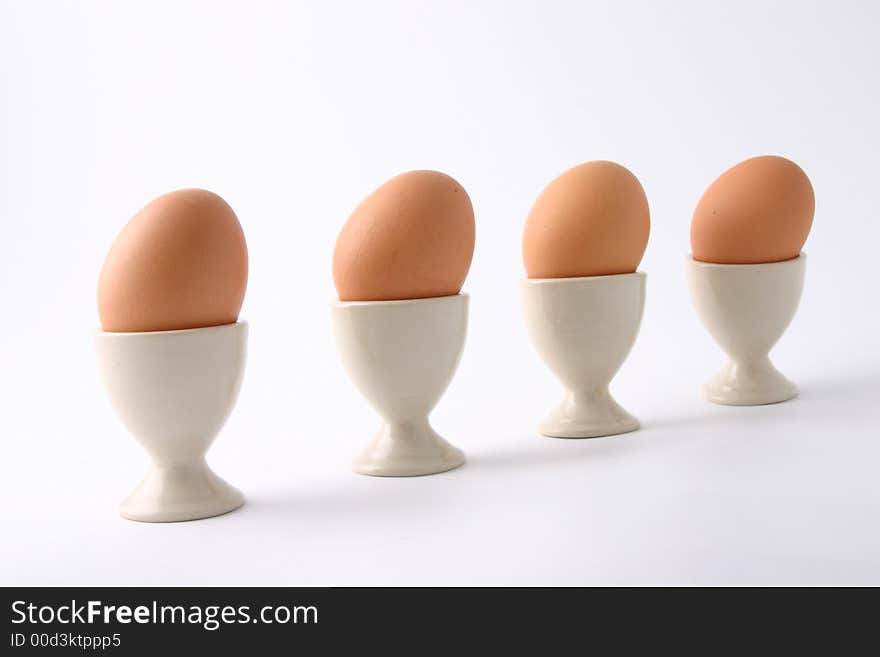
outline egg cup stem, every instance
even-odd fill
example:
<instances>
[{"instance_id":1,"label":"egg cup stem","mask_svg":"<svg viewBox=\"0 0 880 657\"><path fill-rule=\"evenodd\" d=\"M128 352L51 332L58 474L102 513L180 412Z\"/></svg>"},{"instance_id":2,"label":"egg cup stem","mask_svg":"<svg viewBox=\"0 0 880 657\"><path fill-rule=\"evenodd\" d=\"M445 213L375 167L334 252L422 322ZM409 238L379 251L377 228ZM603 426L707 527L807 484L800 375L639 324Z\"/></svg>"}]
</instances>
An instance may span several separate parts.
<instances>
[{"instance_id":1,"label":"egg cup stem","mask_svg":"<svg viewBox=\"0 0 880 657\"><path fill-rule=\"evenodd\" d=\"M383 418L383 426L363 453L354 461L353 468L356 473L375 476L416 476L443 472L459 466L466 460L463 452L438 435L429 424L428 416L447 388L457 368L463 349L467 329L468 295L458 294L452 296L396 301L354 302L337 302L332 305L331 312L336 340L342 361L355 385Z\"/></svg>"},{"instance_id":2,"label":"egg cup stem","mask_svg":"<svg viewBox=\"0 0 880 657\"><path fill-rule=\"evenodd\" d=\"M621 434L637 430L640 426L639 421L616 402L609 392L608 386L599 389L575 392L567 391L562 402L539 426L540 433L549 437L568 438L587 438Z\"/></svg>"},{"instance_id":3,"label":"egg cup stem","mask_svg":"<svg viewBox=\"0 0 880 657\"><path fill-rule=\"evenodd\" d=\"M637 336L645 303L646 277L644 273L558 279L527 279L521 282L520 288L526 325L539 354L567 390L563 401L538 427L543 435L561 438L588 438L626 433L639 428L639 422L616 402L609 392L609 383L625 360Z\"/></svg>"},{"instance_id":4,"label":"egg cup stem","mask_svg":"<svg viewBox=\"0 0 880 657\"><path fill-rule=\"evenodd\" d=\"M205 458L200 458L188 463L169 465L153 463L145 479L120 505L120 512L123 517L132 520L150 522L169 522L210 517L226 513L242 506L244 499L242 493L215 474L206 463Z\"/></svg>"},{"instance_id":5,"label":"egg cup stem","mask_svg":"<svg viewBox=\"0 0 880 657\"><path fill-rule=\"evenodd\" d=\"M776 369L768 357L764 357L745 361L730 359L721 370L703 386L703 394L708 401L725 405L754 405L776 403L788 400L796 396L798 392L797 387Z\"/></svg>"},{"instance_id":6,"label":"egg cup stem","mask_svg":"<svg viewBox=\"0 0 880 657\"><path fill-rule=\"evenodd\" d=\"M98 363L111 403L129 430L149 454L152 464L146 478L122 503L119 513L128 519L147 522L173 522L211 517L234 510L243 504L242 494L211 471L204 458L235 404L241 384L246 354L248 328L245 322L188 330L130 333L99 332L96 338Z\"/></svg>"},{"instance_id":7,"label":"egg cup stem","mask_svg":"<svg viewBox=\"0 0 880 657\"><path fill-rule=\"evenodd\" d=\"M453 469L463 464L465 460L464 453L440 436L430 425L426 417L421 421L385 423L369 445L354 462L353 469L357 473L374 476L414 476L441 472Z\"/></svg>"},{"instance_id":8,"label":"egg cup stem","mask_svg":"<svg viewBox=\"0 0 880 657\"><path fill-rule=\"evenodd\" d=\"M703 394L708 401L725 405L758 405L782 402L797 396L797 387L777 370L767 355L787 328L796 312L803 288L807 255L801 253L799 257L786 261L755 264L722 264L699 262L688 256L686 263L687 281L693 303L705 327L729 358L722 370L703 386Z\"/></svg>"}]
</instances>

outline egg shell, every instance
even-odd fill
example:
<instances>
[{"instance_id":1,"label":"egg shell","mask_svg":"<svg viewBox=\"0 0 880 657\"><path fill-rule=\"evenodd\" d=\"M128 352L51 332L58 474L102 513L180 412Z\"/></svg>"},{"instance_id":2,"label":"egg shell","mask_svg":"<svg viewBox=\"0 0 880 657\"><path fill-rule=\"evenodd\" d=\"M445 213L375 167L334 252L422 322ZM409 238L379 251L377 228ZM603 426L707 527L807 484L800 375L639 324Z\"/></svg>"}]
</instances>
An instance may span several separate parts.
<instances>
[{"instance_id":1,"label":"egg shell","mask_svg":"<svg viewBox=\"0 0 880 657\"><path fill-rule=\"evenodd\" d=\"M183 189L160 196L141 209L126 225L115 240L103 265L98 284L98 310L103 331L112 332L160 331L207 327L236 322L244 299L248 273L247 247L241 226L232 208L220 197L208 191L197 189Z\"/></svg>"},{"instance_id":2,"label":"egg shell","mask_svg":"<svg viewBox=\"0 0 880 657\"><path fill-rule=\"evenodd\" d=\"M551 278L582 277L630 273L636 270L645 251L650 231L650 211L645 193L638 179L625 167L609 161L592 161L573 167L549 183L536 200L529 214L523 234L522 253L528 278Z\"/></svg>"},{"instance_id":3,"label":"egg shell","mask_svg":"<svg viewBox=\"0 0 880 657\"><path fill-rule=\"evenodd\" d=\"M694 259L705 262L727 264L755 264L788 260L798 256L808 236L814 216L815 202L813 187L805 172L791 160L776 156L760 156L743 161L725 172L710 185L696 206L691 225L691 246Z\"/></svg>"},{"instance_id":4,"label":"egg shell","mask_svg":"<svg viewBox=\"0 0 880 657\"><path fill-rule=\"evenodd\" d=\"M338 237L333 256L333 276L340 301L381 301L438 297L459 294L468 272L473 254L475 239L474 211L469 196L458 182L445 174L434 171L411 171L394 177L375 190L360 203L347 220Z\"/></svg>"}]
</instances>

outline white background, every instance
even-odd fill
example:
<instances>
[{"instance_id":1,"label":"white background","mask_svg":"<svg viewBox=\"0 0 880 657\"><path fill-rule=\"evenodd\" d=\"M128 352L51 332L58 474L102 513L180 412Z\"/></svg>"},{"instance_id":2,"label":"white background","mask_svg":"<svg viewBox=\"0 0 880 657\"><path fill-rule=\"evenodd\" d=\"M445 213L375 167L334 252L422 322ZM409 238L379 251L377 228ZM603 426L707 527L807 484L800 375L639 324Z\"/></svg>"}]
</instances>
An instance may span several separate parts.
<instances>
[{"instance_id":1,"label":"white background","mask_svg":"<svg viewBox=\"0 0 880 657\"><path fill-rule=\"evenodd\" d=\"M0 584L880 584L880 434L876 422L880 385L880 321L877 294L880 8L876 2L417 2L205 3L34 2L1 0L0 17L0 442ZM154 196L186 185L206 187L225 196L241 218L250 248L251 273L243 317L251 322L250 357L239 404L209 455L215 470L246 493L247 506L227 516L191 523L148 525L122 520L115 507L145 473L146 457L109 407L94 364L95 282L107 248L128 218ZM329 333L328 302L335 296L329 265L336 233L358 201L387 178L412 168L435 168L455 176L472 196L477 218L477 248L466 288L472 295L470 334L460 370L434 415L435 427L469 454L463 469L415 479L372 479L350 473L350 462L379 423L342 371ZM618 399L644 422L640 433L590 441L542 439L533 428L562 394L535 353L521 323L516 283L523 274L519 238L529 206L544 185L565 168L590 158L619 160L640 176L652 206L652 236L641 268L648 273L648 302L639 340L612 387ZM691 212L704 189L723 170L748 156L783 154L800 163L814 181L817 203L803 305L773 359L803 390L798 400L770 407L728 409L701 401L697 388L723 361L689 305L683 274Z\"/></svg>"}]
</instances>

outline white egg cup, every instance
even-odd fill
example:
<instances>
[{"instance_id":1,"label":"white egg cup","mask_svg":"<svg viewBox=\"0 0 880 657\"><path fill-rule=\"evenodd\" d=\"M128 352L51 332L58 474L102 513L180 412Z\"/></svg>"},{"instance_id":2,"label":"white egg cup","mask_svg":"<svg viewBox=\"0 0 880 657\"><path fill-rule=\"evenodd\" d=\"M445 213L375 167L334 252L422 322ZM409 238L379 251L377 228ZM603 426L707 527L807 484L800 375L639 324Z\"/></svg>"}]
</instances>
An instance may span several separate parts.
<instances>
[{"instance_id":1,"label":"white egg cup","mask_svg":"<svg viewBox=\"0 0 880 657\"><path fill-rule=\"evenodd\" d=\"M769 352L788 327L797 309L804 284L806 255L802 253L797 257L787 261L759 264L719 264L696 261L689 255L686 261L687 282L694 305L705 327L729 357L728 364L703 387L704 397L712 402L727 405L760 405L781 402L797 396L797 387L777 370L769 359Z\"/></svg>"},{"instance_id":2,"label":"white egg cup","mask_svg":"<svg viewBox=\"0 0 880 657\"><path fill-rule=\"evenodd\" d=\"M573 278L545 279L526 279L519 283L526 326L540 355L566 389L564 400L539 426L539 432L547 436L562 438L589 438L627 433L639 428L639 421L619 405L610 394L608 386L630 352L638 333L644 307L646 291L646 275L641 272L627 274Z\"/></svg>"},{"instance_id":3,"label":"white egg cup","mask_svg":"<svg viewBox=\"0 0 880 657\"><path fill-rule=\"evenodd\" d=\"M448 471L465 463L464 453L436 433L429 423L428 416L444 393L456 370L463 350L467 329L469 299L467 293L442 297L394 301L356 302L333 302L331 309L332 322L341 359L355 385L383 418L383 425L371 443L354 462L353 469L360 474L376 476L418 476Z\"/></svg>"},{"instance_id":4,"label":"white egg cup","mask_svg":"<svg viewBox=\"0 0 880 657\"><path fill-rule=\"evenodd\" d=\"M183 330L131 333L98 332L96 342L98 363L111 403L127 427L150 455L152 463L146 478L121 504L119 513L127 519L146 522L170 522L192 520L219 515L240 507L244 501L241 492L217 476L206 463L205 455L235 404L241 384L246 357L248 326L245 321L221 326Z\"/></svg>"}]
</instances>

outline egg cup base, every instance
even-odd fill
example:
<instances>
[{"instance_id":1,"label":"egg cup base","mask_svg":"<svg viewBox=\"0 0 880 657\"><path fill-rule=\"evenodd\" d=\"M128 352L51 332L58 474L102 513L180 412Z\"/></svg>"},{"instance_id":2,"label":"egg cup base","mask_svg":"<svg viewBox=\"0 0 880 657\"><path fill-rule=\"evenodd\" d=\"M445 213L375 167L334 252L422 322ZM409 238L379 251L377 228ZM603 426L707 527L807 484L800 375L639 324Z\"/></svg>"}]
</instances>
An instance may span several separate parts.
<instances>
[{"instance_id":1,"label":"egg cup base","mask_svg":"<svg viewBox=\"0 0 880 657\"><path fill-rule=\"evenodd\" d=\"M746 364L729 361L724 368L704 385L702 390L704 398L710 402L722 405L743 406L774 404L789 400L797 396L798 392L797 386L780 373L772 364L768 357L757 363Z\"/></svg>"},{"instance_id":2,"label":"egg cup base","mask_svg":"<svg viewBox=\"0 0 880 657\"><path fill-rule=\"evenodd\" d=\"M153 466L145 479L120 505L119 511L124 518L135 521L155 523L189 521L221 515L242 507L244 500L242 493L214 473L204 461L200 463L170 467Z\"/></svg>"},{"instance_id":3,"label":"egg cup base","mask_svg":"<svg viewBox=\"0 0 880 657\"><path fill-rule=\"evenodd\" d=\"M430 475L455 469L466 461L463 451L452 445L433 430L429 423L425 422L416 424L400 425L384 424L372 442L353 463L353 471L359 474L384 477L404 477Z\"/></svg>"},{"instance_id":4,"label":"egg cup base","mask_svg":"<svg viewBox=\"0 0 880 657\"><path fill-rule=\"evenodd\" d=\"M631 432L640 429L640 422L617 403L606 389L583 395L568 393L563 401L538 427L539 432L546 437L572 439L584 439L617 435Z\"/></svg>"}]
</instances>

